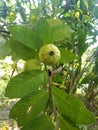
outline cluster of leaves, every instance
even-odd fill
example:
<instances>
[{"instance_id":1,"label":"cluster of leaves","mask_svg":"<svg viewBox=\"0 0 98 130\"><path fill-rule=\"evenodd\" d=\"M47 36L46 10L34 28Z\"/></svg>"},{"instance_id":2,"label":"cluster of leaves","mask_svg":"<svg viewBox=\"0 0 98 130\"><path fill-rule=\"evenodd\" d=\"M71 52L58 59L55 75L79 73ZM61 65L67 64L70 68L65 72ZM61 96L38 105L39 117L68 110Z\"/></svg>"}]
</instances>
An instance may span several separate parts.
<instances>
[{"instance_id":1,"label":"cluster of leaves","mask_svg":"<svg viewBox=\"0 0 98 130\"><path fill-rule=\"evenodd\" d=\"M7 86L5 95L10 98L18 98L20 99L13 107L10 112L9 116L17 121L19 127L23 130L40 130L38 129L44 130L48 129L49 130L66 130L79 130L81 125L87 125L93 123L95 120L94 116L88 111L81 101L75 96L77 88L81 87L83 85L88 84L88 88L92 88L94 85L94 90L96 94L93 97L94 99L96 95L97 77L97 63L98 65L97 57L97 51L93 52L96 56L91 56L86 63L82 63L82 57L84 53L90 45L95 43L97 32L96 28L93 27L97 21L97 16L96 9L97 11L96 1L78 0L66 0L65 4L63 0L54 0L50 1L42 0L39 2L23 0L17 0L14 5L10 1L6 3L2 1L0 1L4 3L1 10L5 11L5 5L7 10L6 15L2 14L1 23L5 23L1 26L0 51L0 57L11 55L12 59L16 61L22 59L26 61L31 59L35 59L39 61L38 53L40 48L45 44L53 43L60 49L61 55L60 63L52 68L51 72L55 70L62 65L65 70L60 73L56 73L53 78L51 74L49 75L46 69L48 66L43 67L39 69L34 69L20 73L11 79ZM87 99L91 99L92 94L91 92L89 96ZM27 14L25 5L29 10ZM20 14L20 20L17 19ZM93 70L93 76L91 71L91 70ZM91 66L93 61L93 67Z\"/></svg>"},{"instance_id":2,"label":"cluster of leaves","mask_svg":"<svg viewBox=\"0 0 98 130\"><path fill-rule=\"evenodd\" d=\"M20 127L23 127L20 129L26 130L26 129L30 130L32 129L36 130L41 129L43 130L47 128L50 130L50 129L54 130L56 126L53 124L58 123L58 122L55 121L59 120L59 126L58 129L61 128L61 130L65 129L65 128L70 130L73 129L77 130L79 129L77 125L82 124L86 125L92 123L94 120L94 118L92 114L85 108L83 104L78 98L71 94L72 95L69 95L55 86L52 86L51 94L49 91L49 87L48 89L45 85L47 81L47 74L45 71L37 70L31 70L33 71L29 71L21 73L14 77L9 83L6 90L6 96L8 96L11 98L21 98L14 106L10 112L10 118L11 118L15 119ZM57 116L56 114L55 112L57 112ZM55 107L54 105L55 102ZM54 101L53 99L54 97Z\"/></svg>"}]
</instances>

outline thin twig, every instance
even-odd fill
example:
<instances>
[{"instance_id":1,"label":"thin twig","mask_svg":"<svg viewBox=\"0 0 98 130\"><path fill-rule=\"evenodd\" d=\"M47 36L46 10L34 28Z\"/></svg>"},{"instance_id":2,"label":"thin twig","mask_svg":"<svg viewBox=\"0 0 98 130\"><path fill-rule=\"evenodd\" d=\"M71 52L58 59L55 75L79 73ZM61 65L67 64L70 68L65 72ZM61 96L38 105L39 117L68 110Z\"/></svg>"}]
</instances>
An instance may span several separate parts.
<instances>
[{"instance_id":1,"label":"thin twig","mask_svg":"<svg viewBox=\"0 0 98 130\"><path fill-rule=\"evenodd\" d=\"M61 65L60 67L52 71L51 74L52 76L56 74L61 72L63 69L63 67Z\"/></svg>"},{"instance_id":2,"label":"thin twig","mask_svg":"<svg viewBox=\"0 0 98 130\"><path fill-rule=\"evenodd\" d=\"M14 68L13 69L10 77L12 78L14 74L15 70L19 73L17 67L17 61L15 61L14 64Z\"/></svg>"}]
</instances>

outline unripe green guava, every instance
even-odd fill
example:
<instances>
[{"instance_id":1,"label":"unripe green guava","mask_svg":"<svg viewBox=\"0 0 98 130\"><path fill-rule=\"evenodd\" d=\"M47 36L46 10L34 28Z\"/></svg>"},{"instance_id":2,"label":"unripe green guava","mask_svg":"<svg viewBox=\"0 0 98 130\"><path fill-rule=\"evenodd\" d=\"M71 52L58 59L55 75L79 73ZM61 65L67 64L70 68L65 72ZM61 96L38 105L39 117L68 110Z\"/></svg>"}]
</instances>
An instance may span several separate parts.
<instances>
[{"instance_id":1,"label":"unripe green guava","mask_svg":"<svg viewBox=\"0 0 98 130\"><path fill-rule=\"evenodd\" d=\"M39 57L40 61L47 65L54 65L58 63L60 59L60 50L53 44L48 44L44 45L40 48L39 53Z\"/></svg>"},{"instance_id":2,"label":"unripe green guava","mask_svg":"<svg viewBox=\"0 0 98 130\"><path fill-rule=\"evenodd\" d=\"M41 69L41 65L40 61L39 61L35 59L29 59L31 60L27 60L24 65L24 71L33 70L37 70Z\"/></svg>"}]
</instances>

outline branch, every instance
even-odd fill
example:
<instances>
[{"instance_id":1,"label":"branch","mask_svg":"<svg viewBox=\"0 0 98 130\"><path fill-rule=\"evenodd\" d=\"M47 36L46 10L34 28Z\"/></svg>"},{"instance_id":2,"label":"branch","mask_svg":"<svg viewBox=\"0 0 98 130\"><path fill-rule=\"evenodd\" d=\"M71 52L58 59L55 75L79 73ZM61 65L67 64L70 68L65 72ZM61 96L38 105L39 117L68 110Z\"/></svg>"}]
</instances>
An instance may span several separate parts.
<instances>
[{"instance_id":1,"label":"branch","mask_svg":"<svg viewBox=\"0 0 98 130\"><path fill-rule=\"evenodd\" d=\"M53 76L58 73L60 73L63 69L64 68L60 66L60 67L52 71L51 72L51 76Z\"/></svg>"},{"instance_id":2,"label":"branch","mask_svg":"<svg viewBox=\"0 0 98 130\"><path fill-rule=\"evenodd\" d=\"M58 113L56 109L56 107L53 94L52 93L52 88L51 90L52 86L52 76L56 73L60 72L61 68L59 68L55 70L51 72L52 71L48 71L48 72L49 79L48 77L49 84L49 93L52 98L53 110L56 124L56 126L55 130L59 130L59 126ZM54 73L53 74L53 72L54 72Z\"/></svg>"},{"instance_id":3,"label":"branch","mask_svg":"<svg viewBox=\"0 0 98 130\"><path fill-rule=\"evenodd\" d=\"M1 30L0 31L1 32L9 34L11 33L9 31Z\"/></svg>"},{"instance_id":4,"label":"branch","mask_svg":"<svg viewBox=\"0 0 98 130\"><path fill-rule=\"evenodd\" d=\"M56 127L55 130L59 130L59 123L58 116L58 112L57 112L55 103L53 94L52 93L52 98L53 106L54 114L56 123Z\"/></svg>"}]
</instances>

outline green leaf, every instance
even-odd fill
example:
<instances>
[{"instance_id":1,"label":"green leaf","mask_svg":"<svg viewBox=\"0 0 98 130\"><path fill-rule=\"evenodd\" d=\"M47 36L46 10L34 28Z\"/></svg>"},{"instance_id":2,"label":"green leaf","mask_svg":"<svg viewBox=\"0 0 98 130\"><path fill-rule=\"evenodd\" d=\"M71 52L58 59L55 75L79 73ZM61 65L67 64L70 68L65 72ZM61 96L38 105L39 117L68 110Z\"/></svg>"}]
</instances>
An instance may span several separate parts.
<instances>
[{"instance_id":1,"label":"green leaf","mask_svg":"<svg viewBox=\"0 0 98 130\"><path fill-rule=\"evenodd\" d=\"M30 27L27 26L17 25L16 26L12 26L10 29L10 31L12 34L13 39L14 39L19 42L26 46L34 49L38 49L42 44L42 41L40 37L39 38L36 32L35 34L35 30L34 32Z\"/></svg>"},{"instance_id":2,"label":"green leaf","mask_svg":"<svg viewBox=\"0 0 98 130\"><path fill-rule=\"evenodd\" d=\"M67 62L72 62L72 61L77 59L77 56L72 52L68 50L63 48L59 48L61 53L61 57L60 62L64 62L69 63Z\"/></svg>"},{"instance_id":3,"label":"green leaf","mask_svg":"<svg viewBox=\"0 0 98 130\"><path fill-rule=\"evenodd\" d=\"M60 116L59 117L59 121L60 129L63 130L81 130L79 128L75 126L70 122L69 122L65 119Z\"/></svg>"},{"instance_id":4,"label":"green leaf","mask_svg":"<svg viewBox=\"0 0 98 130\"><path fill-rule=\"evenodd\" d=\"M11 22L12 22L16 19L16 15L12 10L7 17L6 19L7 19Z\"/></svg>"},{"instance_id":5,"label":"green leaf","mask_svg":"<svg viewBox=\"0 0 98 130\"><path fill-rule=\"evenodd\" d=\"M69 41L71 38L73 32L70 26L63 23L61 20L57 19L47 19L47 21L49 25L52 29L53 41L54 42L56 42L61 41L65 39Z\"/></svg>"},{"instance_id":6,"label":"green leaf","mask_svg":"<svg viewBox=\"0 0 98 130\"><path fill-rule=\"evenodd\" d=\"M88 8L88 0L83 0L84 4L86 8L87 10Z\"/></svg>"},{"instance_id":7,"label":"green leaf","mask_svg":"<svg viewBox=\"0 0 98 130\"><path fill-rule=\"evenodd\" d=\"M37 117L25 126L20 130L55 130L54 125L52 122L52 119L50 117L42 115L42 116Z\"/></svg>"},{"instance_id":8,"label":"green leaf","mask_svg":"<svg viewBox=\"0 0 98 130\"><path fill-rule=\"evenodd\" d=\"M51 28L48 24L47 20L43 19L40 19L36 25L36 34L41 37L41 38L43 42L43 44L46 44L53 43L53 36Z\"/></svg>"},{"instance_id":9,"label":"green leaf","mask_svg":"<svg viewBox=\"0 0 98 130\"><path fill-rule=\"evenodd\" d=\"M62 41L62 40L66 39L66 41L71 39L72 34L72 30L71 30L70 26L63 24L61 24L61 25L53 27L52 30L53 28L53 36L54 42Z\"/></svg>"},{"instance_id":10,"label":"green leaf","mask_svg":"<svg viewBox=\"0 0 98 130\"><path fill-rule=\"evenodd\" d=\"M85 84L89 83L97 77L97 75L96 74L92 72L92 73L87 74L83 79L82 78L81 84Z\"/></svg>"},{"instance_id":11,"label":"green leaf","mask_svg":"<svg viewBox=\"0 0 98 130\"><path fill-rule=\"evenodd\" d=\"M19 74L11 79L7 86L5 95L10 98L21 98L27 95L33 91L37 90L42 87L43 84L44 86L47 80L47 77L46 72L39 70L31 70L33 71L29 71L23 72Z\"/></svg>"},{"instance_id":12,"label":"green leaf","mask_svg":"<svg viewBox=\"0 0 98 130\"><path fill-rule=\"evenodd\" d=\"M98 19L98 6L95 6L94 9L94 14L97 19Z\"/></svg>"},{"instance_id":13,"label":"green leaf","mask_svg":"<svg viewBox=\"0 0 98 130\"><path fill-rule=\"evenodd\" d=\"M0 57L2 57L9 56L11 53L11 49L6 45L8 44L2 44L4 45L0 45Z\"/></svg>"},{"instance_id":14,"label":"green leaf","mask_svg":"<svg viewBox=\"0 0 98 130\"><path fill-rule=\"evenodd\" d=\"M85 22L91 22L91 20L92 20L90 16L86 15L83 15Z\"/></svg>"},{"instance_id":15,"label":"green leaf","mask_svg":"<svg viewBox=\"0 0 98 130\"><path fill-rule=\"evenodd\" d=\"M47 21L50 27L54 27L57 26L55 27L62 25L62 21L59 19L54 19L50 18L52 19L47 19Z\"/></svg>"},{"instance_id":16,"label":"green leaf","mask_svg":"<svg viewBox=\"0 0 98 130\"><path fill-rule=\"evenodd\" d=\"M54 17L58 15L58 14L62 14L64 11L64 9L62 8L57 8L53 11L53 15ZM55 18L55 20L56 20L56 19Z\"/></svg>"},{"instance_id":17,"label":"green leaf","mask_svg":"<svg viewBox=\"0 0 98 130\"><path fill-rule=\"evenodd\" d=\"M24 125L29 123L31 120L35 119L35 117L39 115L45 110L47 103L49 95L48 95L47 91L43 90L37 90L39 91L35 91L30 94L27 96L23 98L14 105L10 112L10 118L12 118L16 120L19 126L24 126Z\"/></svg>"},{"instance_id":18,"label":"green leaf","mask_svg":"<svg viewBox=\"0 0 98 130\"><path fill-rule=\"evenodd\" d=\"M89 4L88 9L88 10L93 12L95 5L95 0L94 1L90 0L88 0L88 6Z\"/></svg>"},{"instance_id":19,"label":"green leaf","mask_svg":"<svg viewBox=\"0 0 98 130\"><path fill-rule=\"evenodd\" d=\"M88 47L88 44L86 43L87 31L85 27L83 30L79 30L78 33L78 39L77 48L78 46L77 52L78 56L80 56L85 52Z\"/></svg>"},{"instance_id":20,"label":"green leaf","mask_svg":"<svg viewBox=\"0 0 98 130\"><path fill-rule=\"evenodd\" d=\"M40 38L41 36L41 38L43 42L43 44L47 44L56 42L61 41L65 39L67 40L71 39L72 33L73 33L69 25L66 25L61 22L62 21L58 19L54 20L56 19L50 19L44 20L46 19L40 19L36 25L36 33Z\"/></svg>"},{"instance_id":21,"label":"green leaf","mask_svg":"<svg viewBox=\"0 0 98 130\"><path fill-rule=\"evenodd\" d=\"M39 8L35 8L35 9L30 10L30 14L29 18L31 23L34 22L32 21L36 19L40 16L40 12Z\"/></svg>"},{"instance_id":22,"label":"green leaf","mask_svg":"<svg viewBox=\"0 0 98 130\"><path fill-rule=\"evenodd\" d=\"M74 123L79 124L83 124L87 125L85 124L90 124L94 122L95 120L94 116L90 113L79 99L73 95L69 95L67 94L63 91L55 87L52 88L55 101L58 111L60 114L61 115L62 115L67 119L68 119Z\"/></svg>"},{"instance_id":23,"label":"green leaf","mask_svg":"<svg viewBox=\"0 0 98 130\"><path fill-rule=\"evenodd\" d=\"M54 7L56 7L61 4L62 0L52 0L52 3Z\"/></svg>"},{"instance_id":24,"label":"green leaf","mask_svg":"<svg viewBox=\"0 0 98 130\"><path fill-rule=\"evenodd\" d=\"M87 12L86 11L88 8L88 0L80 0L80 10L81 8L83 12Z\"/></svg>"},{"instance_id":25,"label":"green leaf","mask_svg":"<svg viewBox=\"0 0 98 130\"><path fill-rule=\"evenodd\" d=\"M20 43L20 42L10 39L8 42L9 47L13 50L11 51L14 51L17 55L17 57L18 55L21 59L26 60L34 58L37 58L38 56L37 51Z\"/></svg>"},{"instance_id":26,"label":"green leaf","mask_svg":"<svg viewBox=\"0 0 98 130\"><path fill-rule=\"evenodd\" d=\"M6 39L2 36L0 36L0 57L4 57L9 55L11 52L11 50L6 43Z\"/></svg>"}]
</instances>

